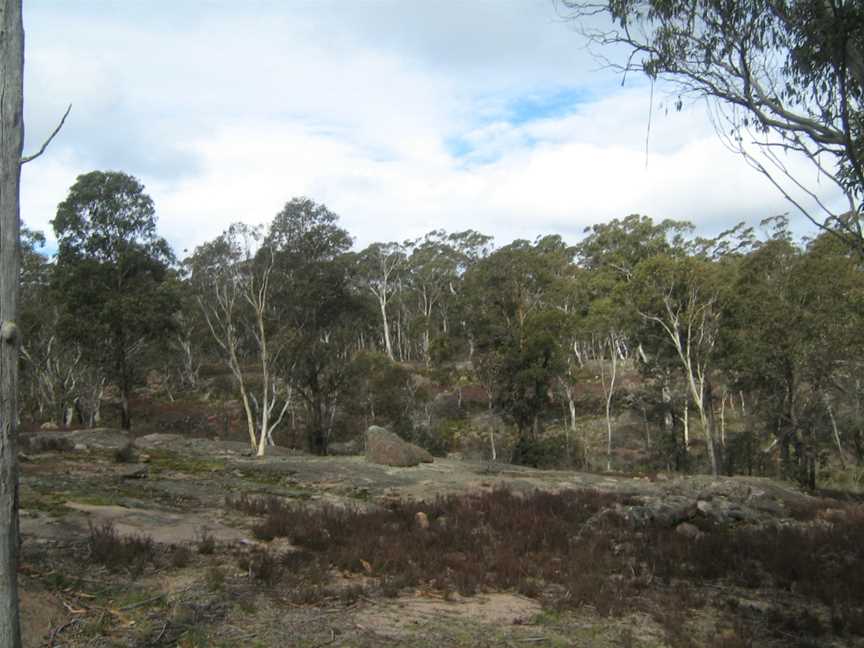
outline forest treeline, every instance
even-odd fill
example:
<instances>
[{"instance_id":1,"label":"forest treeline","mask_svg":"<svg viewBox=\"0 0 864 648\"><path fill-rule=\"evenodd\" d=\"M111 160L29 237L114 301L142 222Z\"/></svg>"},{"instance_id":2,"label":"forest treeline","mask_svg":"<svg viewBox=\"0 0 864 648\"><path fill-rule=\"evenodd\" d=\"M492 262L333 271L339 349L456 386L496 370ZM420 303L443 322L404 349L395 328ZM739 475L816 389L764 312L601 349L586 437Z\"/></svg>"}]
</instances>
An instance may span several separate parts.
<instances>
[{"instance_id":1,"label":"forest treeline","mask_svg":"<svg viewBox=\"0 0 864 648\"><path fill-rule=\"evenodd\" d=\"M331 440L359 434L370 423L384 424L438 452L455 449L454 427L431 416L428 382L460 397L467 388L485 395L474 409L491 410L512 432L511 460L534 464L545 454L562 453L575 466L592 461L579 426L587 413L605 422L605 457L594 465L613 469L614 414L626 405L642 412L656 466L730 473L769 469L815 487L820 462L864 460L864 435L861 428L864 292L860 259L830 233L798 242L784 216L773 217L756 228L740 225L713 238L700 237L690 223L632 215L590 227L575 246L554 234L498 246L482 232L435 230L415 240L378 242L358 251L335 213L307 198L292 198L265 228L237 223L181 260L157 232L155 207L141 183L125 173L96 171L78 177L52 222L59 248L52 259L40 254L43 235L25 230L22 246L22 418L34 424L95 425L104 418L103 402L116 403L121 425L131 426L133 395L150 372L158 372L170 399L204 392L208 374L225 373L241 409L249 444L262 455L288 425L302 430L306 449L324 455ZM586 400L589 383L599 397Z\"/></svg>"}]
</instances>

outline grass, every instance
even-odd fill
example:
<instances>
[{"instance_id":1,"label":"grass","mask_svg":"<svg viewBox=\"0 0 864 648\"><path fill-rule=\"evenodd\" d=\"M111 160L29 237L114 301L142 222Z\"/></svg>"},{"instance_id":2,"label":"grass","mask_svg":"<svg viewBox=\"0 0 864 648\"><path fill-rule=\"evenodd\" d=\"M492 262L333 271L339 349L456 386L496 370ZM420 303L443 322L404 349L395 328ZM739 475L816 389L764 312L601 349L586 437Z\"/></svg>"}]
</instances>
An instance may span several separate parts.
<instances>
[{"instance_id":1,"label":"grass","mask_svg":"<svg viewBox=\"0 0 864 648\"><path fill-rule=\"evenodd\" d=\"M170 471L193 475L204 475L225 470L226 464L225 460L185 456L169 451L161 449L148 450L150 458L150 465L154 473L158 473Z\"/></svg>"}]
</instances>

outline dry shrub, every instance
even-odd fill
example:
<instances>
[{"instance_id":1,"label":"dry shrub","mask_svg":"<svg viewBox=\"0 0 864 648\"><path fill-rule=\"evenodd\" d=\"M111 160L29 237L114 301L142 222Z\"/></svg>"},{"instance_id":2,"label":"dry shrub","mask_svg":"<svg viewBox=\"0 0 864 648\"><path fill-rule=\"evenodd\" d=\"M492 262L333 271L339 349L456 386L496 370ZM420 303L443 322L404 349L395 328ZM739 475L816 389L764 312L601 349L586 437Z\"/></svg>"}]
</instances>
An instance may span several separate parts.
<instances>
[{"instance_id":1,"label":"dry shrub","mask_svg":"<svg viewBox=\"0 0 864 648\"><path fill-rule=\"evenodd\" d=\"M308 580L332 567L378 577L382 594L393 597L406 587L428 586L448 596L454 591L466 596L489 590L516 590L562 608L589 606L604 615L617 615L639 608L653 613L666 630L669 644L685 646L691 638L674 629L680 619L671 612L704 606L699 587L724 583L750 589L781 588L825 604L833 613L830 625L834 632L861 636L864 627L864 508L848 507L830 519L801 524L728 527L700 521L704 534L693 539L655 522L634 532L614 511L615 505L626 502L626 497L586 490L556 493L538 492L522 497L503 489L481 494L443 497L424 503L406 501L392 502L387 510L355 511L332 507L309 508L274 498L237 498L231 505L263 519L254 529L259 539L287 537L304 551L283 557L283 570L296 580L291 600L297 603L313 603L329 595L321 583ZM766 622L780 632L795 631L811 637L821 637L829 627L815 616L794 618L792 612ZM723 635L728 646L746 646L754 641L743 626ZM428 529L418 526L415 515L422 510L429 522ZM645 607L648 595L663 604ZM800 516L816 520L818 513L801 512Z\"/></svg>"},{"instance_id":2,"label":"dry shrub","mask_svg":"<svg viewBox=\"0 0 864 648\"><path fill-rule=\"evenodd\" d=\"M145 536L121 536L110 522L98 526L90 525L89 538L88 542L91 560L103 564L111 571L126 568L135 573L140 573L143 569L147 562L152 562L155 557L155 547L152 539Z\"/></svg>"}]
</instances>

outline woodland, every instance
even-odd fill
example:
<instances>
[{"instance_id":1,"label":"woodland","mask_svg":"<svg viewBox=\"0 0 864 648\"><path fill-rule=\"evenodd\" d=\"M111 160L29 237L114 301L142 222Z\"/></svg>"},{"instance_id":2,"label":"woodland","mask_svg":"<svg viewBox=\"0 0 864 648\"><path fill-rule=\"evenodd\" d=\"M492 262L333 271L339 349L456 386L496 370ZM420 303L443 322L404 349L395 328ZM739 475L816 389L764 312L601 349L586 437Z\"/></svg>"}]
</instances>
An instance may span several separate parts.
<instances>
[{"instance_id":1,"label":"woodland","mask_svg":"<svg viewBox=\"0 0 864 648\"><path fill-rule=\"evenodd\" d=\"M193 250L174 251L157 230L157 207L133 172L95 170L78 176L52 221L57 250L45 255L45 234L20 226L20 167L42 155L66 118L34 155L23 155L23 26L20 0L0 1L0 240L0 645L145 646L275 645L432 646L562 645L707 647L863 645L864 429L862 420L864 206L864 8L858 0L557 2L558 13L614 75L639 74L675 108L705 100L719 139L776 188L791 210L715 233L658 215L627 214L589 227L577 242L552 232L532 240L496 241L479 231L432 231L414 240L376 242L360 250L335 213L311 197L290 197L265 226L237 223ZM427 449L436 459L412 468L386 467L361 458L373 424ZM801 236L801 216L814 226Z\"/></svg>"},{"instance_id":2,"label":"woodland","mask_svg":"<svg viewBox=\"0 0 864 648\"><path fill-rule=\"evenodd\" d=\"M382 425L440 456L463 451L530 466L780 475L814 488L820 475L860 482L864 445L861 374L864 292L857 255L830 233L795 241L784 215L768 219L756 228L740 225L713 238L698 237L692 224L634 215L592 226L575 246L554 234L498 246L482 233L433 231L414 241L374 243L357 252L334 212L308 198L290 199L266 228L237 223L180 261L156 230L155 206L137 179L120 172L93 172L79 176L53 222L59 250L52 260L40 254L41 234L28 232L22 275L22 414L25 425L55 427L115 425L145 433L173 425L159 416L158 403L170 405L175 423L186 402L190 425L206 434L208 421L195 404L227 412L210 432L247 439L258 456L275 444L326 454L330 443L357 440L370 424ZM623 414L628 434L615 436ZM149 412L139 426L136 405Z\"/></svg>"}]
</instances>

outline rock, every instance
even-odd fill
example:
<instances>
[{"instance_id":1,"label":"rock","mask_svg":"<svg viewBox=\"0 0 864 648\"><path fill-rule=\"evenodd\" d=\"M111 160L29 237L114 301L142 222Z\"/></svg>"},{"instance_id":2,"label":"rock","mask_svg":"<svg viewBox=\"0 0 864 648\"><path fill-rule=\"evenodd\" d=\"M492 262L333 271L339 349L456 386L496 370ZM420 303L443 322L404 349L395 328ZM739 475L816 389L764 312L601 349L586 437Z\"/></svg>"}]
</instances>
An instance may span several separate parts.
<instances>
[{"instance_id":1,"label":"rock","mask_svg":"<svg viewBox=\"0 0 864 648\"><path fill-rule=\"evenodd\" d=\"M59 432L48 432L46 433L38 433L34 435L20 438L21 446L32 453L55 452L75 451L75 443L73 439L65 433Z\"/></svg>"},{"instance_id":2,"label":"rock","mask_svg":"<svg viewBox=\"0 0 864 648\"><path fill-rule=\"evenodd\" d=\"M56 422L52 421L48 421L40 424L40 429L44 431L55 431L59 429L59 427Z\"/></svg>"},{"instance_id":3,"label":"rock","mask_svg":"<svg viewBox=\"0 0 864 648\"><path fill-rule=\"evenodd\" d=\"M418 527L423 530L428 530L430 525L428 517L424 512L420 511L415 514L415 521Z\"/></svg>"},{"instance_id":4,"label":"rock","mask_svg":"<svg viewBox=\"0 0 864 648\"><path fill-rule=\"evenodd\" d=\"M332 443L328 444L328 454L336 456L349 456L362 454L362 446L359 439L353 439L349 441Z\"/></svg>"},{"instance_id":5,"label":"rock","mask_svg":"<svg viewBox=\"0 0 864 648\"><path fill-rule=\"evenodd\" d=\"M681 503L663 503L658 506L655 511L655 519L661 524L668 527L674 527L681 523L691 519L696 515L698 510L696 505L692 502L685 502Z\"/></svg>"},{"instance_id":6,"label":"rock","mask_svg":"<svg viewBox=\"0 0 864 648\"><path fill-rule=\"evenodd\" d=\"M106 428L95 428L91 429L77 430L67 434L73 442L77 444L83 444L88 449L100 449L115 450L124 447L130 443L129 433L122 430Z\"/></svg>"},{"instance_id":7,"label":"rock","mask_svg":"<svg viewBox=\"0 0 864 648\"><path fill-rule=\"evenodd\" d=\"M120 470L119 476L123 479L143 479L148 477L149 473L149 468L145 465L136 464L128 466L121 471Z\"/></svg>"},{"instance_id":8,"label":"rock","mask_svg":"<svg viewBox=\"0 0 864 648\"><path fill-rule=\"evenodd\" d=\"M422 462L433 462L432 456L425 450L414 444L406 442L397 435L377 426L370 426L366 434L366 458L368 462L397 467L410 467L415 466Z\"/></svg>"},{"instance_id":9,"label":"rock","mask_svg":"<svg viewBox=\"0 0 864 648\"><path fill-rule=\"evenodd\" d=\"M688 522L682 522L675 527L676 532L688 538L693 539L701 538L704 534L698 527Z\"/></svg>"}]
</instances>

